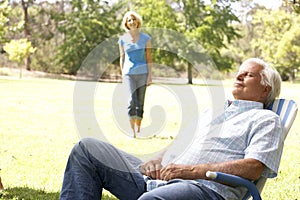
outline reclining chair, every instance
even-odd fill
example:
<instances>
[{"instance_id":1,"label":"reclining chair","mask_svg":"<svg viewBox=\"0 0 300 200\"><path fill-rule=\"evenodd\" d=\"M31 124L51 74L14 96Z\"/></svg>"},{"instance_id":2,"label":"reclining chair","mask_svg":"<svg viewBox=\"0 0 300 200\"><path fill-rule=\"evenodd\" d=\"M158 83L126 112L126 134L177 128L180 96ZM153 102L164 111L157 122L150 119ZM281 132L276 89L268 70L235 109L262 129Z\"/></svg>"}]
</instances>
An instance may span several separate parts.
<instances>
[{"instance_id":1,"label":"reclining chair","mask_svg":"<svg viewBox=\"0 0 300 200\"><path fill-rule=\"evenodd\" d=\"M213 180L219 181L232 185L237 186L241 186L245 187L249 190L248 191L244 197L243 196L242 200L246 200L250 198L252 196L253 200L261 200L261 198L260 194L265 184L267 178L263 177L262 177L256 181L252 182L243 178L236 176L224 173L218 172L214 172L208 171L206 174L207 177ZM268 109L272 110L273 111L278 115L280 116L282 124L283 124L283 129L284 139L285 139L296 117L298 108L297 109L297 105L293 100L281 99L276 99Z\"/></svg>"}]
</instances>

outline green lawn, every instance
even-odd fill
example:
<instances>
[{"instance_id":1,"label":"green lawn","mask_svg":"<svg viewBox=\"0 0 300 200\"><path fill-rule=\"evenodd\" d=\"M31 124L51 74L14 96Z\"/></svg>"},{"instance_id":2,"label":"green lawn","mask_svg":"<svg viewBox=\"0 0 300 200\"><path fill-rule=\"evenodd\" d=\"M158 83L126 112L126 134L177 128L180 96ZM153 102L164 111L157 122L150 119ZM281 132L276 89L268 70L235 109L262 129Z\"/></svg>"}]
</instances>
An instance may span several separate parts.
<instances>
[{"instance_id":1,"label":"green lawn","mask_svg":"<svg viewBox=\"0 0 300 200\"><path fill-rule=\"evenodd\" d=\"M113 100L118 95L117 90L118 84L112 83L98 83L93 97L87 97L83 91L83 96L73 108L75 81L42 79L25 79L21 80L4 78L0 78L0 175L6 190L1 195L0 199L58 199L64 170L70 150L83 133L89 136L99 137L98 131L100 126L102 134L109 142L129 152L134 153L145 158L167 146L172 142L172 138L176 137L177 131L182 125L181 112L181 104L187 100L174 97L174 91L190 89L194 92L200 111L210 106L210 95L208 87L198 85L192 86L167 85L155 84L148 88L145 109L145 116L142 127L152 127L150 113L158 106L164 110L161 116L165 115L166 121L161 129L154 136L144 139L133 139L124 134L126 130L117 125L118 117L122 118L122 111L124 104L123 99ZM287 138L278 177L268 181L263 193L263 199L267 200L282 199L300 199L300 159L299 155L300 149L300 116L299 114ZM282 97L294 99L300 104L300 84L283 83ZM85 111L86 106L94 102L92 114L94 114L97 124L90 123L85 117L90 115L92 111ZM82 119L81 124L88 124L81 131L77 131L74 114ZM225 92L230 91L230 84L226 80L225 85ZM197 111L192 106L187 108L190 113ZM113 105L119 109L119 113L113 113ZM105 199L112 199L109 193L105 193ZM94 84L89 82L85 84Z\"/></svg>"}]
</instances>

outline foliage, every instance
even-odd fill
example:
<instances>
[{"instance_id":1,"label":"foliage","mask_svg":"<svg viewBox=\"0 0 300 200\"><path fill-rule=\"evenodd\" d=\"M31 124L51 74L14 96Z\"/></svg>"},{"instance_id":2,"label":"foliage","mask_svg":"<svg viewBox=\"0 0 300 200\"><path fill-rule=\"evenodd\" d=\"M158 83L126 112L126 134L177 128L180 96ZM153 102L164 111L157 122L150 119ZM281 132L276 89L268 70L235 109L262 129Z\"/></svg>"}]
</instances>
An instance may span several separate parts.
<instances>
[{"instance_id":1,"label":"foliage","mask_svg":"<svg viewBox=\"0 0 300 200\"><path fill-rule=\"evenodd\" d=\"M100 44L109 39L112 45L109 53L118 56L117 37L124 32L120 29L120 22L126 10L135 10L142 15L144 22L144 32L148 28L155 28L175 31L185 36L185 41L180 38L170 37L164 32L153 33L149 32L152 36L153 47L152 51L154 63L161 66L167 66L175 73L167 73L171 75L180 76L187 71L187 65L192 64L190 60L198 62L199 58L197 54L199 49L203 50L214 62L218 70L228 72L248 57L261 57L275 65L282 74L293 77L294 70L299 67L298 59L292 59L291 55L297 54L298 43L293 40L297 38L296 26L299 16L295 12L289 0L284 0L280 9L271 10L254 3L250 0L170 0L164 1L142 0L121 0L112 2L103 0L90 1L92 0L58 1L52 3L45 1L1 1L0 34L0 41L23 38L25 33L19 31L27 29L27 37L37 49L31 56L31 69L54 73L77 74L83 62L88 58L90 53ZM108 64L111 71L105 71L105 75L112 73L118 73L118 58ZM101 67L98 60L92 60L88 65L94 66L94 71ZM25 25L22 3L27 6L28 18ZM294 48L285 48L291 44ZM165 72L159 68L161 74ZM238 5L240 10L235 10ZM190 54L189 58L183 57Z\"/></svg>"},{"instance_id":2,"label":"foliage","mask_svg":"<svg viewBox=\"0 0 300 200\"><path fill-rule=\"evenodd\" d=\"M181 72L188 71L189 79L192 77L191 70L192 64L196 70L203 65L209 65L207 62L213 60L218 70L225 71L230 69L232 65L233 59L226 55L221 55L221 49L226 47L226 42L230 43L235 39L240 37L237 28L231 25L234 22L239 22L238 18L236 17L227 1L212 1L209 3L206 1L192 0L180 1L182 0L162 1L142 0L130 1L130 8L135 10L143 16L144 20L144 26L157 28L170 29L178 32L175 37L171 37L167 34L163 33L155 35L155 42L166 48L153 49L154 62L164 65L171 66L173 70ZM205 70L200 73L203 75L208 75ZM186 38L181 38L177 34L182 34ZM199 55L204 53L211 57L203 56ZM176 51L170 51L170 49L176 49ZM187 64L183 65L184 61Z\"/></svg>"},{"instance_id":3,"label":"foliage","mask_svg":"<svg viewBox=\"0 0 300 200\"><path fill-rule=\"evenodd\" d=\"M228 44L229 48L228 50L223 51L233 57L236 65L240 65L242 61L250 57L261 57L277 68L281 75L283 80L294 79L294 70L299 68L299 60L293 55L298 55L299 43L299 32L295 31L299 29L299 15L295 15L288 3L284 4L278 9L267 9L256 4L252 7L244 7L245 13L240 18L242 19L242 23L235 26L239 26L242 31L242 38L235 40L232 44Z\"/></svg>"},{"instance_id":4,"label":"foliage","mask_svg":"<svg viewBox=\"0 0 300 200\"><path fill-rule=\"evenodd\" d=\"M296 71L294 70L299 70L300 64L300 57L299 59L300 51L300 31L299 33L300 25L299 27L300 21L300 17L293 19L293 23L294 22L289 30L285 32L282 38L279 42L277 51L274 57L276 65L280 67L281 71L283 71L283 73L287 73L290 77L291 80L294 80L295 76L294 72Z\"/></svg>"},{"instance_id":5,"label":"foliage","mask_svg":"<svg viewBox=\"0 0 300 200\"><path fill-rule=\"evenodd\" d=\"M225 55L221 55L220 49L226 48L226 42L231 43L235 39L240 37L237 27L233 26L232 27L232 23L239 22L239 20L232 11L230 4L226 4L226 1L212 1L208 5L206 1L190 0L185 1L177 1L178 3L179 10L182 14L182 19L181 23L183 32L187 37L195 39L208 53L213 59L218 69L222 71L230 69L232 64L232 59Z\"/></svg>"},{"instance_id":6,"label":"foliage","mask_svg":"<svg viewBox=\"0 0 300 200\"><path fill-rule=\"evenodd\" d=\"M18 20L18 22L12 22L11 17L12 17L12 13L13 11L11 6L7 0L4 1L0 1L0 40L0 44L3 44L9 41L9 34L13 33L13 34L19 31L23 28L24 22L23 20Z\"/></svg>"},{"instance_id":7,"label":"foliage","mask_svg":"<svg viewBox=\"0 0 300 200\"><path fill-rule=\"evenodd\" d=\"M8 31L7 26L6 26L8 21L9 21L8 15L11 9L9 5L8 6L8 1L6 0L7 1L0 2L0 10L1 8L0 17L0 44L5 42L6 35Z\"/></svg>"},{"instance_id":8,"label":"foliage","mask_svg":"<svg viewBox=\"0 0 300 200\"><path fill-rule=\"evenodd\" d=\"M56 21L61 24L58 28L59 32L64 35L64 41L61 46L58 47L57 64L61 66L61 73L76 74L82 62L95 47L106 39L118 33L120 28L118 28L121 21L116 20L117 14L121 4L110 6L105 3L105 1L99 0L92 1L88 0L84 1L78 0L70 1L70 11L59 14L59 13L53 16Z\"/></svg>"},{"instance_id":9,"label":"foliage","mask_svg":"<svg viewBox=\"0 0 300 200\"><path fill-rule=\"evenodd\" d=\"M276 66L281 74L283 79L285 80L290 76L292 81L294 79L293 75L294 69L299 67L299 59L296 58L299 52L300 45L298 41L299 35L299 26L299 17L292 14L289 10L284 7L280 9L276 10L269 10L263 9L257 10L253 16L253 18L251 22L254 36L253 37L251 43L252 48L256 50L259 55L269 62Z\"/></svg>"},{"instance_id":10,"label":"foliage","mask_svg":"<svg viewBox=\"0 0 300 200\"><path fill-rule=\"evenodd\" d=\"M22 39L18 40L12 40L8 43L5 44L4 49L8 54L9 55L9 59L13 61L21 62L36 50L27 39Z\"/></svg>"},{"instance_id":11,"label":"foliage","mask_svg":"<svg viewBox=\"0 0 300 200\"><path fill-rule=\"evenodd\" d=\"M53 73L61 73L60 66L54 64L54 58L57 52L58 45L62 44L62 35L58 33L57 26L58 26L55 22L51 17L52 13L60 13L63 2L61 1L54 4L46 1L34 4L28 8L29 16L30 14L30 19L27 24L30 29L30 39L33 44L37 49L36 53L32 57L31 65L31 69L41 71Z\"/></svg>"},{"instance_id":12,"label":"foliage","mask_svg":"<svg viewBox=\"0 0 300 200\"><path fill-rule=\"evenodd\" d=\"M172 30L177 30L180 28L178 23L176 14L170 4L166 1L141 0L137 0L133 1L129 1L129 10L134 10L142 16L143 20L143 27L156 29L155 28L159 29L160 33L159 34L155 33L149 33L152 37L152 52L153 62L161 65L170 66L175 69L175 63L180 61L178 55L171 51L170 52L171 47L163 48L161 46L181 46L176 44L178 42L183 42L181 41L177 41L174 39L172 44L168 37L167 34L163 33L163 29ZM163 76L168 74L161 74L158 76ZM183 71L182 67L180 70Z\"/></svg>"}]
</instances>

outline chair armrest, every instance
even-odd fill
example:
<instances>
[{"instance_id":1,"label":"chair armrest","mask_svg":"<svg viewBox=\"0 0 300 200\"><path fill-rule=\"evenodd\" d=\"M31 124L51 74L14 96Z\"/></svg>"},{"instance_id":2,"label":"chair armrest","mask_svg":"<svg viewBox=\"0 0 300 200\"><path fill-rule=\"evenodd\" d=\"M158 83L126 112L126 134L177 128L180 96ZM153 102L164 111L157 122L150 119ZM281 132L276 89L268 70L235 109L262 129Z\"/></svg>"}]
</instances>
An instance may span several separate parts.
<instances>
[{"instance_id":1,"label":"chair armrest","mask_svg":"<svg viewBox=\"0 0 300 200\"><path fill-rule=\"evenodd\" d=\"M253 198L253 200L261 200L261 197L259 192L254 183L246 179L242 178L238 176L233 175L219 172L215 172L207 171L206 174L207 177L211 179L216 181L220 181L220 182L235 186L242 186L247 188Z\"/></svg>"}]
</instances>

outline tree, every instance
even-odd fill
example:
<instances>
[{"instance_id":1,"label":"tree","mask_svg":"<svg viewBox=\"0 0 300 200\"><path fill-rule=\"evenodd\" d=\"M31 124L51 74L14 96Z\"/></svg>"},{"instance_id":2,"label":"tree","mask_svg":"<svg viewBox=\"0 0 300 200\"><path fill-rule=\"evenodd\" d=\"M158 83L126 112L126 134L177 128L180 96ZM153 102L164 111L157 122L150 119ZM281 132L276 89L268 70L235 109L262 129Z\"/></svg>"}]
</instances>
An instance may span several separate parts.
<instances>
[{"instance_id":1,"label":"tree","mask_svg":"<svg viewBox=\"0 0 300 200\"><path fill-rule=\"evenodd\" d=\"M32 44L38 49L31 57L31 69L34 70L44 71L50 73L61 73L60 65L55 65L54 62L55 56L57 52L58 46L62 44L63 40L63 36L58 30L59 25L53 18L57 15L63 12L64 1L60 1L55 3L51 3L47 1L36 3L32 6L31 6L29 11L30 15L30 35Z\"/></svg>"},{"instance_id":2,"label":"tree","mask_svg":"<svg viewBox=\"0 0 300 200\"><path fill-rule=\"evenodd\" d=\"M284 34L278 45L277 51L274 57L275 58L275 62L280 68L283 74L286 73L288 74L290 80L293 81L295 78L295 71L299 69L300 65L300 57L299 59L300 51L300 31L299 33L300 27L299 25L300 21L300 17L294 18L294 22L291 28L291 29L284 33Z\"/></svg>"},{"instance_id":3,"label":"tree","mask_svg":"<svg viewBox=\"0 0 300 200\"><path fill-rule=\"evenodd\" d=\"M120 32L120 20L116 20L118 11L122 6L115 4L111 6L106 3L106 1L98 0L86 0L84 1L78 0L68 2L70 3L68 12L57 14L54 18L60 25L58 28L60 33L64 35L64 43L58 47L58 52L56 56L56 64L61 66L61 72L64 73L76 75L77 72L81 65L81 64L91 51L98 45L106 39Z\"/></svg>"},{"instance_id":4,"label":"tree","mask_svg":"<svg viewBox=\"0 0 300 200\"><path fill-rule=\"evenodd\" d=\"M31 42L30 42L26 39L22 39L18 40L12 40L8 43L5 44L4 49L8 54L10 60L19 62L20 63L32 53L36 50L36 49L32 47ZM22 78L22 65L20 68L20 78Z\"/></svg>"},{"instance_id":5,"label":"tree","mask_svg":"<svg viewBox=\"0 0 300 200\"><path fill-rule=\"evenodd\" d=\"M9 5L7 0L6 1L0 2L0 6L1 10L0 15L0 44L3 44L7 39L6 37L8 30L7 24L9 20L8 16L11 11L11 7Z\"/></svg>"},{"instance_id":6,"label":"tree","mask_svg":"<svg viewBox=\"0 0 300 200\"><path fill-rule=\"evenodd\" d=\"M238 22L239 20L234 14L229 4L222 0L209 2L200 0L175 0L163 1L141 0L137 0L135 1L130 1L131 7L137 10L143 17L145 21L145 25L158 28L169 28L175 30L184 35L190 41L185 44L178 44L185 41L172 41L176 46L185 48L179 50L185 55L197 55L197 52L183 52L185 51L198 50L197 44L200 44L213 59L216 65L219 70L226 70L230 69L232 63L232 59L226 56L222 57L219 50L226 47L225 42L230 42L239 36L237 29L230 24L233 22ZM192 63L187 62L188 82L192 84ZM196 56L188 60L196 60L200 58ZM159 41L164 39L169 42L171 42L162 36ZM171 59L170 61L174 60L178 61L178 59ZM181 57L178 53L177 57ZM164 59L161 54L161 59ZM233 0L228 2L235 2Z\"/></svg>"},{"instance_id":7,"label":"tree","mask_svg":"<svg viewBox=\"0 0 300 200\"><path fill-rule=\"evenodd\" d=\"M184 45L178 43L182 42L184 41L178 41L178 38L173 38L171 32L179 29L180 27L178 23L176 14L170 4L166 1L139 0L125 2L128 6L126 11L131 10L135 11L141 15L143 19L143 23L142 30L147 33L152 37L152 59L155 66L152 71L153 71L154 75L166 77L169 76L179 76L176 72L178 70L183 72L184 68L179 68L182 66L176 63L180 63L181 59L174 49L179 50L176 48Z\"/></svg>"},{"instance_id":8,"label":"tree","mask_svg":"<svg viewBox=\"0 0 300 200\"><path fill-rule=\"evenodd\" d=\"M23 10L23 15L24 19L23 17L24 23L24 37L28 39L29 40L30 40L30 36L29 21L29 17L28 10L29 6L33 4L33 0L26 0L28 1L21 0L21 6ZM28 56L26 59L26 68L29 72L31 69L30 65L31 63L31 59L29 55Z\"/></svg>"},{"instance_id":9,"label":"tree","mask_svg":"<svg viewBox=\"0 0 300 200\"><path fill-rule=\"evenodd\" d=\"M230 2L236 2L234 1L226 1L218 0L220 1L212 0L209 4L207 1L191 0L176 0L178 10L181 15L181 21L182 29L181 29L186 36L195 40L203 47L213 60L218 70L222 71L226 71L230 69L233 62L233 59L225 55L221 56L221 49L226 48L226 42L231 43L235 39L240 37L238 30L232 23L239 22L239 20L232 11L230 4ZM189 83L193 83L191 79L189 79ZM192 71L189 68L188 71ZM190 64L188 67L191 68ZM188 77L192 77L191 75Z\"/></svg>"},{"instance_id":10,"label":"tree","mask_svg":"<svg viewBox=\"0 0 300 200\"><path fill-rule=\"evenodd\" d=\"M13 15L13 10L11 6L7 0L3 1L0 1L0 40L0 44L3 44L9 41L10 40L9 35L9 34L13 34L22 29L24 24L23 20L18 20L18 22L15 22L11 20L11 16Z\"/></svg>"},{"instance_id":11,"label":"tree","mask_svg":"<svg viewBox=\"0 0 300 200\"><path fill-rule=\"evenodd\" d=\"M299 17L294 15L294 13L291 8L281 7L280 9L274 10L259 10L254 14L251 22L253 26L253 31L255 34L251 43L252 48L256 49L259 55L272 64L277 68L281 75L283 80L287 80L289 77L293 79L293 74L295 68L299 67L299 60L295 58L295 54L298 55L299 42L297 40L299 37Z\"/></svg>"}]
</instances>

